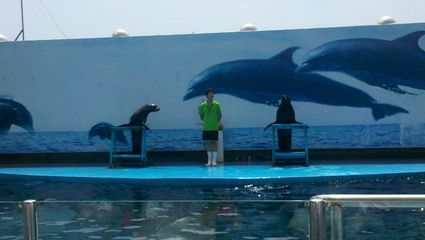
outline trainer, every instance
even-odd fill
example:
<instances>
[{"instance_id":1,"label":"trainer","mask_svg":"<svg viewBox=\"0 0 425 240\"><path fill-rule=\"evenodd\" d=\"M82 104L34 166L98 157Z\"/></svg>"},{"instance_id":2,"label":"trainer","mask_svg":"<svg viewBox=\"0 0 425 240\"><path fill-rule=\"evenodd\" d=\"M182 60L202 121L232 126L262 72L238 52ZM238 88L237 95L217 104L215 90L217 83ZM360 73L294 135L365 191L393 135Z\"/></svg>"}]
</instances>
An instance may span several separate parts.
<instances>
[{"instance_id":1,"label":"trainer","mask_svg":"<svg viewBox=\"0 0 425 240\"><path fill-rule=\"evenodd\" d=\"M206 101L204 100L199 107L198 110L200 118L203 123L203 130L202 139L204 142L205 148L207 152L208 158L208 162L205 166L217 166L217 149L218 137L219 123L222 117L221 109L219 102L214 100L214 90L210 88L205 91Z\"/></svg>"}]
</instances>

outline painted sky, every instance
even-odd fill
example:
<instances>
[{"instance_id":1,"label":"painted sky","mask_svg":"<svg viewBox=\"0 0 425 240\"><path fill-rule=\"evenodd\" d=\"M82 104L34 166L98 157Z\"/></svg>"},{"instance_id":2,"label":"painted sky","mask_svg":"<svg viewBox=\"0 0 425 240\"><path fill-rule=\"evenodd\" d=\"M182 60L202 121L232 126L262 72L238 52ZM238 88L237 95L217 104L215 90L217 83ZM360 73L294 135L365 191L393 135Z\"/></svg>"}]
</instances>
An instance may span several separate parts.
<instances>
[{"instance_id":1,"label":"painted sky","mask_svg":"<svg viewBox=\"0 0 425 240\"><path fill-rule=\"evenodd\" d=\"M116 28L123 28L133 36L203 33L210 32L227 32L238 31L244 23L253 23L260 30L272 30L364 25L374 25L381 16L388 15L393 17L400 23L425 22L425 16L422 11L425 7L425 1L419 0L400 1L396 0L361 0L355 1L323 0L319 1L307 0L288 1L284 0L217 0L213 1L183 0L80 0L67 1L46 0L23 0L25 21L25 40L88 38L109 37ZM0 33L12 41L17 36L21 28L20 0L0 0Z\"/></svg>"},{"instance_id":2,"label":"painted sky","mask_svg":"<svg viewBox=\"0 0 425 240\"><path fill-rule=\"evenodd\" d=\"M150 127L175 129L198 128L201 123L196 110L203 97L194 98L188 101L182 101L192 78L202 71L216 64L235 60L258 59L269 59L289 47L298 46L302 48L294 54L294 60L298 65L305 54L315 47L326 42L341 39L365 37L392 40L404 35L424 28L424 24L399 24L397 25L352 27L282 31L268 31L244 33L226 33L123 38L110 38L16 42L5 42L0 44L0 80L1 86L0 95L8 96L25 105L32 113L37 131L84 131L100 121L106 121L116 125L126 123L135 109L152 101L161 107L161 111L149 117ZM312 125L349 125L354 124L421 123L425 112L423 105L425 98L424 90L411 89L416 95L399 95L383 89L370 86L343 73L323 73L333 79L360 89L371 96L379 103L392 104L407 109L411 114L398 114L376 121L372 117L369 107L354 108L349 105L333 106L311 102L294 102L294 108L297 113L297 120ZM275 118L276 108L262 104L254 104L246 100L225 94L217 94L216 98L222 103L223 123L226 127L264 127ZM309 91L320 91L320 86L312 84ZM352 100L357 96L350 95Z\"/></svg>"}]
</instances>

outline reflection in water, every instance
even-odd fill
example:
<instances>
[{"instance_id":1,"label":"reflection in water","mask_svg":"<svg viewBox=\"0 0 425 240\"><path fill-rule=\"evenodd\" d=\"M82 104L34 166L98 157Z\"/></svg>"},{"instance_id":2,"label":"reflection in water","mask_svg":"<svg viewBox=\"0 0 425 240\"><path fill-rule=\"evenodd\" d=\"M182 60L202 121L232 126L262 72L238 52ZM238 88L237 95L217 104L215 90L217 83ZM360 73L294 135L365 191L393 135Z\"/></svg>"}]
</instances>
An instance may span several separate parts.
<instances>
[{"instance_id":1,"label":"reflection in water","mask_svg":"<svg viewBox=\"0 0 425 240\"><path fill-rule=\"evenodd\" d=\"M297 224L288 225L295 209L305 206L297 202L253 202L221 201L207 202L203 201L193 202L168 202L149 201L147 202L89 202L59 203L47 202L41 203L39 208L40 236L44 239L56 239L52 236L59 236L63 239L87 239L99 237L106 239L219 239L263 239L267 238L280 239L307 239L308 221L303 221L303 225ZM47 220L49 211L56 213L56 218Z\"/></svg>"}]
</instances>

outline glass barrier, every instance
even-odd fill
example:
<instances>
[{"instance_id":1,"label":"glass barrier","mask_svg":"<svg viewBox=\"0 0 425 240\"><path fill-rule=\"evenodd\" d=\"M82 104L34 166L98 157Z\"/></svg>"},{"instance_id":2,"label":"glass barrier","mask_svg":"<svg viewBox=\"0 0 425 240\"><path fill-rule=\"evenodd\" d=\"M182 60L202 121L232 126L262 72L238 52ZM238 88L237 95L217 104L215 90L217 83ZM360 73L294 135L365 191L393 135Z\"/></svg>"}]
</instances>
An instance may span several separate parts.
<instances>
[{"instance_id":1,"label":"glass barrier","mask_svg":"<svg viewBox=\"0 0 425 240\"><path fill-rule=\"evenodd\" d=\"M38 229L38 235L40 239L135 239L263 239L267 238L274 239L308 239L309 223L309 210L306 206L306 201L89 201L81 202L45 201L37 203Z\"/></svg>"},{"instance_id":2,"label":"glass barrier","mask_svg":"<svg viewBox=\"0 0 425 240\"><path fill-rule=\"evenodd\" d=\"M424 239L425 233L425 215L423 207L410 208L394 208L382 206L383 207L365 207L351 208L343 211L342 218L342 225L347 227L342 228L341 239L394 239L394 235L398 239ZM421 205L425 207L425 202Z\"/></svg>"},{"instance_id":3,"label":"glass barrier","mask_svg":"<svg viewBox=\"0 0 425 240\"><path fill-rule=\"evenodd\" d=\"M30 234L24 231L24 203L15 201L0 202L0 239L131 239L135 240L140 239L310 239L350 239L422 239L425 234L425 195L324 195L313 197L309 202L296 200L256 201L111 201L36 201L37 238L24 238Z\"/></svg>"},{"instance_id":4,"label":"glass barrier","mask_svg":"<svg viewBox=\"0 0 425 240\"><path fill-rule=\"evenodd\" d=\"M19 239L23 239L24 236L23 231L23 213L20 207L20 202L16 201L0 201L0 239L6 239L10 240Z\"/></svg>"},{"instance_id":5,"label":"glass barrier","mask_svg":"<svg viewBox=\"0 0 425 240\"><path fill-rule=\"evenodd\" d=\"M425 233L425 195L336 195L324 195L313 197L311 201L311 226L312 240L333 239L342 239L346 240L357 239L424 239Z\"/></svg>"}]
</instances>

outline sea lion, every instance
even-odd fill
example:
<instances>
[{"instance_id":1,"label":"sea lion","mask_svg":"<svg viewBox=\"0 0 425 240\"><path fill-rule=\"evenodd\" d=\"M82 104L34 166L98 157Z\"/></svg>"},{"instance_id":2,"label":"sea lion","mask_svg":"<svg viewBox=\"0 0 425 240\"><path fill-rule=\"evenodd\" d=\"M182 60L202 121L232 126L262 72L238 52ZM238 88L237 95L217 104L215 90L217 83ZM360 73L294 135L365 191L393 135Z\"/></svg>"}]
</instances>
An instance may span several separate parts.
<instances>
[{"instance_id":1,"label":"sea lion","mask_svg":"<svg viewBox=\"0 0 425 240\"><path fill-rule=\"evenodd\" d=\"M295 118L295 113L290 99L288 95L283 95L281 98L280 104L277 111L276 116L276 121L275 121L271 123L266 127L263 129L265 130L271 126L273 124L289 124L298 123ZM292 144L292 130L290 129L279 129L278 132L278 143L279 151L286 152L290 151Z\"/></svg>"},{"instance_id":2,"label":"sea lion","mask_svg":"<svg viewBox=\"0 0 425 240\"><path fill-rule=\"evenodd\" d=\"M34 133L33 125L33 121L31 113L27 110L25 106L20 103L10 99L0 98L0 134L8 133L12 125L16 125L24 129L28 132L32 134Z\"/></svg>"},{"instance_id":3,"label":"sea lion","mask_svg":"<svg viewBox=\"0 0 425 240\"><path fill-rule=\"evenodd\" d=\"M148 117L149 113L158 111L161 109L155 104L151 103L145 105L134 112L131 117L129 123L121 125L119 126L143 126L147 129L149 130L149 128L145 125ZM136 154L140 154L141 152L141 131L132 131L132 152Z\"/></svg>"},{"instance_id":4,"label":"sea lion","mask_svg":"<svg viewBox=\"0 0 425 240\"><path fill-rule=\"evenodd\" d=\"M89 131L89 139L90 139L98 135L100 139L107 139L111 140L111 135L113 125L109 123L105 122L100 122L93 126ZM127 145L128 143L127 139L122 131L116 131L116 141Z\"/></svg>"}]
</instances>

